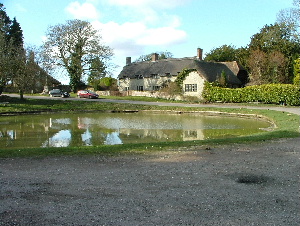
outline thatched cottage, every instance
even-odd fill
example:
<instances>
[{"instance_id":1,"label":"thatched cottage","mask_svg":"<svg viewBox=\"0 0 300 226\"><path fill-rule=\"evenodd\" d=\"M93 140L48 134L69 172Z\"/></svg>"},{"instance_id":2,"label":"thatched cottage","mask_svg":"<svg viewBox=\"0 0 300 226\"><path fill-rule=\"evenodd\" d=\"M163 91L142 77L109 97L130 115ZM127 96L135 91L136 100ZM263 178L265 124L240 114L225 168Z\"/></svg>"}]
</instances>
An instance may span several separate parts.
<instances>
[{"instance_id":1,"label":"thatched cottage","mask_svg":"<svg viewBox=\"0 0 300 226\"><path fill-rule=\"evenodd\" d=\"M152 61L147 61L135 63L131 63L131 57L126 57L126 65L120 73L118 77L119 91L126 91L132 90L139 91L157 91L168 84L169 82L174 81L180 72L184 69L195 69L183 80L183 94L187 96L194 96L201 97L205 81L212 82L216 81L221 76L222 72L225 72L227 83L230 87L241 87L246 83L248 76L247 71L239 65L236 61L230 62L206 62L202 60L202 49L198 48L196 57L186 58L174 58L158 60L158 54L152 54Z\"/></svg>"}]
</instances>

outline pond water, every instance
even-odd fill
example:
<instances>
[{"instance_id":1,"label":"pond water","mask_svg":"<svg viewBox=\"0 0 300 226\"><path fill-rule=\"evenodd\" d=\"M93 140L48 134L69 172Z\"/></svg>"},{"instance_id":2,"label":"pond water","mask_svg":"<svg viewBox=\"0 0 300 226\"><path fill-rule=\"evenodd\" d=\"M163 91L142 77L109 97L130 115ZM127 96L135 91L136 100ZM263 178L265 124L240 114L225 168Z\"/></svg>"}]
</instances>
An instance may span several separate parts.
<instances>
[{"instance_id":1,"label":"pond water","mask_svg":"<svg viewBox=\"0 0 300 226\"><path fill-rule=\"evenodd\" d=\"M244 118L219 116L205 116L197 113L185 114L145 113L81 113L79 114L50 114L0 117L0 149L7 148L42 147L57 147L103 145L109 145L146 142L175 141L180 141L201 140L222 137L232 137L251 134L261 132L262 129L270 127L269 123L261 120Z\"/></svg>"}]
</instances>

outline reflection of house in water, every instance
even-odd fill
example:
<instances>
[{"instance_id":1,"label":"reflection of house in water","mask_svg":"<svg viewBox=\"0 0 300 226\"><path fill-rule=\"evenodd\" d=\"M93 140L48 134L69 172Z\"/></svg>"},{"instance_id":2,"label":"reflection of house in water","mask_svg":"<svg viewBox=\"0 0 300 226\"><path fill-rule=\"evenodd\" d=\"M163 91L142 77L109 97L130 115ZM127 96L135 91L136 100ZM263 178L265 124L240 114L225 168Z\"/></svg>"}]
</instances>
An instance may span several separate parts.
<instances>
[{"instance_id":1,"label":"reflection of house in water","mask_svg":"<svg viewBox=\"0 0 300 226\"><path fill-rule=\"evenodd\" d=\"M179 135L174 131L170 133L167 132L171 132L166 130L166 131L155 129L120 129L120 138L123 142L124 143L128 143L128 142L132 143L134 142L138 143L143 142L164 141L168 141L169 139L171 140L172 133L173 133L174 138L175 137ZM176 133L177 135L174 134Z\"/></svg>"},{"instance_id":2,"label":"reflection of house in water","mask_svg":"<svg viewBox=\"0 0 300 226\"><path fill-rule=\"evenodd\" d=\"M183 133L183 141L187 141L200 140L204 140L205 138L204 133L202 129L197 129L199 130L184 130Z\"/></svg>"},{"instance_id":3,"label":"reflection of house in water","mask_svg":"<svg viewBox=\"0 0 300 226\"><path fill-rule=\"evenodd\" d=\"M200 129L196 130L184 130L180 129L176 130L148 129L139 130L135 129L120 129L120 138L123 140L124 144L126 140L131 140L136 137L138 143L139 142L168 141L180 141L199 140L203 140L204 138L203 130Z\"/></svg>"},{"instance_id":4,"label":"reflection of house in water","mask_svg":"<svg viewBox=\"0 0 300 226\"><path fill-rule=\"evenodd\" d=\"M184 116L176 114L172 115L158 114L149 114L145 117L142 113L138 115L134 114L127 115L123 114L122 116L116 115L106 116L102 118L77 117L77 128L80 130L86 130L81 136L85 145L114 144L141 142L147 142L189 140L200 140L204 139L203 131L201 130L203 123L202 118L195 115L188 115ZM89 139L85 138L89 133Z\"/></svg>"}]
</instances>

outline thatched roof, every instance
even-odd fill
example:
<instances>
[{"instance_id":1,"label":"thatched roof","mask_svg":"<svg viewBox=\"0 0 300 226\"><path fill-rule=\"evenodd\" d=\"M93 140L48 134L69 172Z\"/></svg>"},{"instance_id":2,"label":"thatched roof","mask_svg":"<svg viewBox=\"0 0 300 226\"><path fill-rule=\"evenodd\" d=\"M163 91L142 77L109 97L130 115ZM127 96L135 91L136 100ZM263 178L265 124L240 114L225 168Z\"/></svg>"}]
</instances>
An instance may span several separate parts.
<instances>
[{"instance_id":1,"label":"thatched roof","mask_svg":"<svg viewBox=\"0 0 300 226\"><path fill-rule=\"evenodd\" d=\"M136 78L137 76L141 76L145 78L150 77L154 75L164 76L169 75L177 76L183 69L195 69L209 82L214 82L217 78L224 71L228 78L228 82L232 84L241 84L241 81L237 78L237 74L239 70L239 65L235 62L218 63L214 62L207 62L199 60L196 58L172 58L168 59L153 61L148 61L133 63L126 65L120 73L118 77L119 79L126 78Z\"/></svg>"}]
</instances>

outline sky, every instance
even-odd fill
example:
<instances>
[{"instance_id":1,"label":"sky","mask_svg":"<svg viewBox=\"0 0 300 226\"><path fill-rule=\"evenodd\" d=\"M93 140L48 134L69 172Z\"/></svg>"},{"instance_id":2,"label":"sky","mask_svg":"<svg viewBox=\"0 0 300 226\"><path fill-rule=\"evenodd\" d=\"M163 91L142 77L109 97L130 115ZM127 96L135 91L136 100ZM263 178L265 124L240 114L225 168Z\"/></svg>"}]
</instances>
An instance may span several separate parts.
<instances>
[{"instance_id":1,"label":"sky","mask_svg":"<svg viewBox=\"0 0 300 226\"><path fill-rule=\"evenodd\" d=\"M292 7L293 0L0 0L4 5L6 12L12 20L15 16L23 31L25 45L33 45L40 46L45 39L47 29L51 26L63 24L68 20L77 19L86 20L92 23L95 29L99 29L102 36L103 44L110 46L115 51L111 63L118 66L113 72L113 77L117 77L126 62L126 57L132 57L132 61L143 55L163 51L171 52L175 58L190 57L196 56L198 48L203 48L204 54L223 45L232 45L238 48L249 44L251 36L259 32L262 26L276 23L276 17L280 10ZM66 77L55 77L63 83L67 83Z\"/></svg>"}]
</instances>

